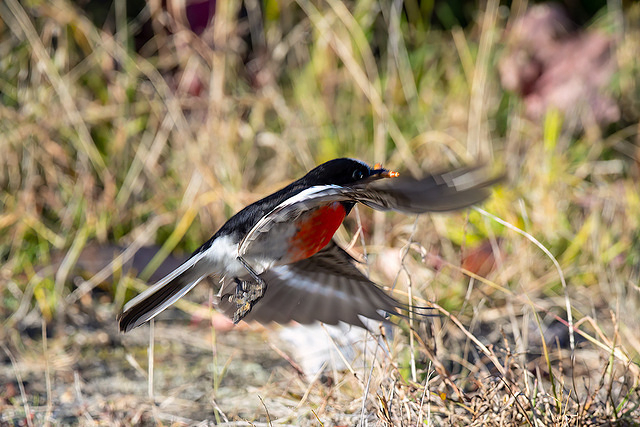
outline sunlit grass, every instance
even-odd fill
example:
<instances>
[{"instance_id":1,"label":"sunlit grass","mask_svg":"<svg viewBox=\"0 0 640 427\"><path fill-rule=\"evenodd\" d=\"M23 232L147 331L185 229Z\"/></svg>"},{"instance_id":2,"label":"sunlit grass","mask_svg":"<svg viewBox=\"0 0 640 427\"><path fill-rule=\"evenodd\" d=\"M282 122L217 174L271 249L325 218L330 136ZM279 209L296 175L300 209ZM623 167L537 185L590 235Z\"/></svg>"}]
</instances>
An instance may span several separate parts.
<instances>
[{"instance_id":1,"label":"sunlit grass","mask_svg":"<svg viewBox=\"0 0 640 427\"><path fill-rule=\"evenodd\" d=\"M25 398L0 396L0 408L10 407L13 414L43 413L67 402L57 386L81 387L66 356L81 365L84 350L75 331L65 340L65 315L89 316L111 334L117 356L105 349L104 357L125 359L120 337L115 332L115 314L129 295L144 288L141 282L115 275L118 283L97 289L134 251L128 252L92 280L74 281L73 265L89 242L135 247L156 243L163 248L151 264L160 263L169 252L192 252L233 213L332 157L349 156L411 173L486 160L508 177L482 208L508 225L478 211L413 218L358 209L366 248L355 238L354 252L367 253L371 277L406 298L407 285L420 306L432 300L441 314L418 326L411 342L409 329L385 339L390 355L362 355L374 369L339 375L331 385L292 375L291 366L278 366L252 396L262 396L253 417L219 390L238 387L239 364L256 367L250 351L258 339L239 336L253 344L230 352L221 336L206 332L189 338L156 322L162 359L181 356L167 353L167 342L177 342L176 347L214 351L212 385L205 406L219 421L231 413L242 419L267 421L266 410L284 423L357 422L364 406L369 421L413 424L419 419L436 423L497 424L502 416L518 424L552 423L563 426L583 420L635 420L639 400L640 211L638 135L640 8L630 5L618 48L619 71L613 88L626 112L620 124L607 130L586 122L582 131L567 128L572 118L551 110L540 123L527 120L517 97L501 90L495 68L502 49L501 33L512 16L491 1L468 29L438 30L422 19L411 20L398 8L383 2L266 2L265 41L269 53L256 52L260 75L242 64L247 42L236 33L238 4L221 1L214 27L200 38L185 30L163 31L136 53L133 37L139 22L118 17L115 36L93 24L82 11L63 1L27 3L8 0L0 6L0 240L1 338L14 363L12 375L0 377L3 383L42 382L44 392L26 392ZM99 412L109 404L97 402L83 413L102 421L167 418L152 405ZM495 268L483 278L461 268L464 256L486 240L494 246ZM137 342L126 347L130 365L146 366L146 356L134 352ZM177 307L198 318L211 316L203 308L185 301ZM358 229L354 218L338 234L343 242L351 241ZM566 342L569 305L574 325L575 351ZM181 377L158 361L153 365L162 378ZM146 392L118 392L133 402L144 402ZM604 25L622 11L613 10L595 22ZM191 372L183 383L195 383L204 374ZM43 342L41 330L49 328L53 335ZM104 343L98 334L84 340ZM206 301L206 289L193 300ZM158 394L171 395L169 386Z\"/></svg>"}]
</instances>

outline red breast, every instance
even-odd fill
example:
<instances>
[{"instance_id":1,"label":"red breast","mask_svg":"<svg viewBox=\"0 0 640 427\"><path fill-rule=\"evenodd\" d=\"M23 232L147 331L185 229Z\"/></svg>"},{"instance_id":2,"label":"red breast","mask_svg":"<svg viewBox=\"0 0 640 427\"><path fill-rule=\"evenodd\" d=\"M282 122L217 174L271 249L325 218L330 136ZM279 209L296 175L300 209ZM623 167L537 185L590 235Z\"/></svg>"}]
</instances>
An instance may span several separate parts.
<instances>
[{"instance_id":1,"label":"red breast","mask_svg":"<svg viewBox=\"0 0 640 427\"><path fill-rule=\"evenodd\" d=\"M346 211L342 203L338 202L333 203L319 208L307 215L304 215L300 220L295 223L297 230L290 241L290 247L288 251L289 258L288 262L294 262L308 258L315 254L327 245L346 216Z\"/></svg>"}]
</instances>

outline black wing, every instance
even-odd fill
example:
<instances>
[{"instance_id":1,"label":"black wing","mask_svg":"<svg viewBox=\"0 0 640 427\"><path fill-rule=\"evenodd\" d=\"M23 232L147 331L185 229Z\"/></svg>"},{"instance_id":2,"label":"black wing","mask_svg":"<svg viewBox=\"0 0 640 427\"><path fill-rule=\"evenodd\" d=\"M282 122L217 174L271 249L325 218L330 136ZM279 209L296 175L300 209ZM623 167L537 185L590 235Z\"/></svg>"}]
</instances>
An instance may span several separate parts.
<instances>
[{"instance_id":1,"label":"black wing","mask_svg":"<svg viewBox=\"0 0 640 427\"><path fill-rule=\"evenodd\" d=\"M332 241L321 251L309 258L287 265L273 267L260 275L267 285L264 296L245 317L246 321L254 320L264 324L274 322L283 324L292 321L307 324L318 321L334 325L341 321L353 325L364 327L359 315L376 320L384 320L387 313L395 313L404 306L386 293L366 277L355 265L356 261L345 251ZM231 318L237 306L228 299L234 294L236 285L233 281L228 281L223 284L216 307Z\"/></svg>"},{"instance_id":2,"label":"black wing","mask_svg":"<svg viewBox=\"0 0 640 427\"><path fill-rule=\"evenodd\" d=\"M239 247L239 256L245 254L262 233L267 233L277 224L291 221L309 211L337 201L358 202L378 210L394 210L407 213L443 212L457 210L482 201L489 196L489 187L501 179L501 177L491 177L484 166L468 167L442 173L429 175L419 179L411 178L386 178L348 186L328 185L311 187L284 201L258 221L243 239Z\"/></svg>"},{"instance_id":3,"label":"black wing","mask_svg":"<svg viewBox=\"0 0 640 427\"><path fill-rule=\"evenodd\" d=\"M489 197L489 187L502 179L502 177L490 176L485 166L466 167L442 173L429 175L419 179L401 177L375 181L364 185L357 185L352 188L352 197L357 201L378 210L394 210L407 213L444 212L458 210L480 202Z\"/></svg>"}]
</instances>

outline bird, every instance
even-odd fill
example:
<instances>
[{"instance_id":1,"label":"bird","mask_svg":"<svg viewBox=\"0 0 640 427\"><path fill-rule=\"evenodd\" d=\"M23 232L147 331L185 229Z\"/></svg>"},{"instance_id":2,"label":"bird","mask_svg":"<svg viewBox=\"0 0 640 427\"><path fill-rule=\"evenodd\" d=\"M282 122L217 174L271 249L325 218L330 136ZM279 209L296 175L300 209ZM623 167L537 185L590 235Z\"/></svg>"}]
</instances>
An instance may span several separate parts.
<instances>
[{"instance_id":1,"label":"bird","mask_svg":"<svg viewBox=\"0 0 640 427\"><path fill-rule=\"evenodd\" d=\"M458 168L417 178L403 176L376 163L373 167L359 160L348 158L339 158L322 163L297 180L272 194L245 207L233 216L180 266L128 302L117 318L120 331L127 332L149 321L186 294L203 279L209 276L218 278L222 284L213 304L236 323L241 320L283 324L293 320L306 325L318 321L334 325L340 322L363 327L362 318L382 320L407 308L364 275L357 266L359 262L335 242L334 234L355 205L359 203L377 210L392 210L410 214L458 210L480 202L488 197L490 186L500 179L489 175L484 164Z\"/></svg>"}]
</instances>

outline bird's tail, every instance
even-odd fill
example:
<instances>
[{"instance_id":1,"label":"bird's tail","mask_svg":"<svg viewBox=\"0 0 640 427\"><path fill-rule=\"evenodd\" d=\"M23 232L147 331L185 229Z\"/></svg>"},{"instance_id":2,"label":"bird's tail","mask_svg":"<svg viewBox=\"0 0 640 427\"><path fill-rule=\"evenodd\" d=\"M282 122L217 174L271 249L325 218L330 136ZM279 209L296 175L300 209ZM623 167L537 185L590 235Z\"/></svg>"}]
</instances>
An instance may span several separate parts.
<instances>
[{"instance_id":1,"label":"bird's tail","mask_svg":"<svg viewBox=\"0 0 640 427\"><path fill-rule=\"evenodd\" d=\"M141 325L156 316L182 297L204 278L209 273L202 259L203 253L197 253L181 265L181 266L127 303L122 311L118 316L119 329L123 332L127 332Z\"/></svg>"}]
</instances>

